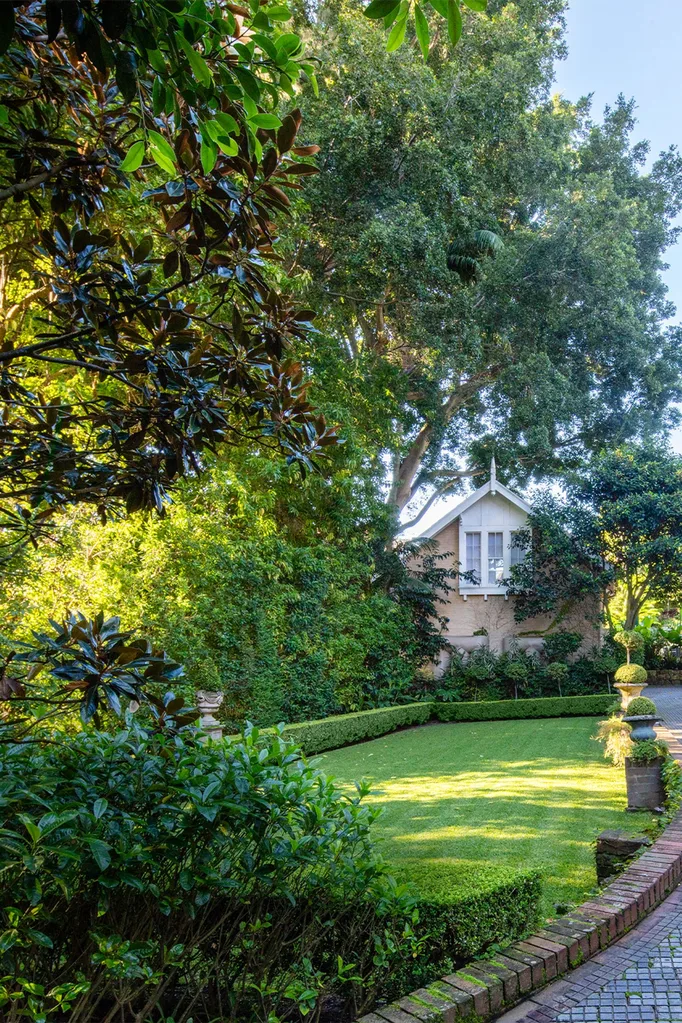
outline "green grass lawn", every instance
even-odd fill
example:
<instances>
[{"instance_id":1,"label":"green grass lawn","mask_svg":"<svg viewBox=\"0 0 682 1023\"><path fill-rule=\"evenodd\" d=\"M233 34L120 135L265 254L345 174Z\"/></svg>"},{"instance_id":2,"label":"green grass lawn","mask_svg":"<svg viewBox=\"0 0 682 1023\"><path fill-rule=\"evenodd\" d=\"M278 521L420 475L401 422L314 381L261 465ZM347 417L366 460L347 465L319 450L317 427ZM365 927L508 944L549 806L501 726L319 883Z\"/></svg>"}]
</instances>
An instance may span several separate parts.
<instances>
[{"instance_id":1,"label":"green grass lawn","mask_svg":"<svg viewBox=\"0 0 682 1023\"><path fill-rule=\"evenodd\" d=\"M601 746L593 739L598 723L593 717L524 721L442 724L414 728L323 755L319 759L321 768L345 786L365 776L372 783L369 801L385 811L374 828L384 854L399 871L414 880L425 896L444 896L464 881L468 886L495 867L539 868L546 882L542 913L553 916L556 904L580 903L596 884L592 841L604 828L639 830L649 822L649 814L626 815L625 773L604 761Z\"/></svg>"}]
</instances>

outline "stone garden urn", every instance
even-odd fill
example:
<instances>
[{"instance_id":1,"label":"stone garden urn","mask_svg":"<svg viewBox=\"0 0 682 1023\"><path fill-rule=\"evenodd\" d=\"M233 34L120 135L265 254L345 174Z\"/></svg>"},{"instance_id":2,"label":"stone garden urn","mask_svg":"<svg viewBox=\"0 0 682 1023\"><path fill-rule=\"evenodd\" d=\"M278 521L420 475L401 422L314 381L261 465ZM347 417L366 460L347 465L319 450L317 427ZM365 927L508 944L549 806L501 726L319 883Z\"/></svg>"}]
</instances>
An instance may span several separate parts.
<instances>
[{"instance_id":1,"label":"stone garden urn","mask_svg":"<svg viewBox=\"0 0 682 1023\"><path fill-rule=\"evenodd\" d=\"M197 708L200 715L200 725L205 732L208 738L218 742L223 736L223 729L221 724L214 716L218 710L224 698L224 693L218 691L196 690L196 696Z\"/></svg>"},{"instance_id":2,"label":"stone garden urn","mask_svg":"<svg viewBox=\"0 0 682 1023\"><path fill-rule=\"evenodd\" d=\"M626 714L622 720L626 723L630 725L632 730L630 736L633 741L652 740L656 740L656 733L653 726L660 720L655 714L631 715Z\"/></svg>"}]
</instances>

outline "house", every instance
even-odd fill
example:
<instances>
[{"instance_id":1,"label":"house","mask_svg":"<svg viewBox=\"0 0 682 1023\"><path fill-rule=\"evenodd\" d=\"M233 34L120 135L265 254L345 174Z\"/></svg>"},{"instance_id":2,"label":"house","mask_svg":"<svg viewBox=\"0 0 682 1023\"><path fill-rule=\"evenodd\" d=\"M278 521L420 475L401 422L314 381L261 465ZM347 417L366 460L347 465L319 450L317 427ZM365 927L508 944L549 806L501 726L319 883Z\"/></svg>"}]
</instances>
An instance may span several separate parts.
<instances>
[{"instance_id":1,"label":"house","mask_svg":"<svg viewBox=\"0 0 682 1023\"><path fill-rule=\"evenodd\" d=\"M451 650L443 651L436 673L446 671L453 649L469 655L474 649L485 648L498 653L515 647L528 652L542 649L545 634L557 630L580 633L583 637L581 651L586 652L600 645L599 608L593 603L562 609L561 615L549 614L516 622L514 614L516 597L507 593L503 582L509 575L511 566L524 558L524 549L511 543L514 533L527 525L530 507L525 500L498 481L493 458L489 481L448 512L422 535L437 540L441 552L448 553L447 566L474 575L476 581L457 578L440 613L447 619L446 636Z\"/></svg>"}]
</instances>

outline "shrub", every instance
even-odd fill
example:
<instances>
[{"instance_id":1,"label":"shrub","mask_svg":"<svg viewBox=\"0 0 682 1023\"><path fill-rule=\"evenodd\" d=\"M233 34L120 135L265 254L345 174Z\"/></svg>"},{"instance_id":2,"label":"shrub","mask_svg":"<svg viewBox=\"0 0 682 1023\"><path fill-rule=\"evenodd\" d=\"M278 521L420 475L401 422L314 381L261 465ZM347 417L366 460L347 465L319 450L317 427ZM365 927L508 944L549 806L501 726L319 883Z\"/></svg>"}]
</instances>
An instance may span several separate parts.
<instances>
[{"instance_id":1,"label":"shrub","mask_svg":"<svg viewBox=\"0 0 682 1023\"><path fill-rule=\"evenodd\" d=\"M650 698L639 696L629 702L627 709L627 716L652 715L656 714L657 709L655 704Z\"/></svg>"},{"instance_id":2,"label":"shrub","mask_svg":"<svg viewBox=\"0 0 682 1023\"><path fill-rule=\"evenodd\" d=\"M632 743L632 748L628 755L628 759L635 764L643 764L652 762L659 758L665 758L668 753L668 748L666 744L660 740L641 740Z\"/></svg>"},{"instance_id":3,"label":"shrub","mask_svg":"<svg viewBox=\"0 0 682 1023\"><path fill-rule=\"evenodd\" d=\"M631 726L618 717L614 716L600 723L595 739L604 743L604 757L612 762L614 766L622 767L633 746L630 736Z\"/></svg>"},{"instance_id":4,"label":"shrub","mask_svg":"<svg viewBox=\"0 0 682 1023\"><path fill-rule=\"evenodd\" d=\"M401 988L394 994L403 994L412 988L427 984L436 977L445 975L475 957L481 956L492 945L506 945L528 933L537 922L542 885L541 874L535 870L520 871L510 868L488 866L485 871L477 871L473 880L467 867L447 875L434 873L426 864L421 872L413 865L410 870L410 877L421 891L418 903L419 921L413 926L416 932L424 941L423 951L416 962L407 965Z\"/></svg>"},{"instance_id":5,"label":"shrub","mask_svg":"<svg viewBox=\"0 0 682 1023\"><path fill-rule=\"evenodd\" d=\"M283 737L301 747L305 755L311 755L387 734L399 728L411 725L423 724L431 718L433 706L429 701L335 716L323 719L285 725L283 731Z\"/></svg>"},{"instance_id":6,"label":"shrub","mask_svg":"<svg viewBox=\"0 0 682 1023\"><path fill-rule=\"evenodd\" d=\"M615 707L613 695L604 694L595 696L561 697L482 702L435 704L435 715L439 721L474 721L497 720L520 718L543 718L569 716L596 716L606 713Z\"/></svg>"},{"instance_id":7,"label":"shrub","mask_svg":"<svg viewBox=\"0 0 682 1023\"><path fill-rule=\"evenodd\" d=\"M641 665L635 664L626 664L620 666L615 673L615 679L617 683L632 684L640 684L645 683L648 676L646 670Z\"/></svg>"},{"instance_id":8,"label":"shrub","mask_svg":"<svg viewBox=\"0 0 682 1023\"><path fill-rule=\"evenodd\" d=\"M198 742L192 730L151 734L129 716L127 729L113 735L92 731L46 746L23 744L4 747L0 792L2 899L0 903L0 1014L5 1021L42 1020L52 1014L76 1023L94 1020L149 1019L250 1021L299 1017L328 995L344 998L348 1014L363 1012L382 983L419 948L411 931L414 900L392 877L374 847L369 832L377 812L337 792L330 781L302 760L295 747L274 734L266 746L255 731L231 745Z\"/></svg>"}]
</instances>

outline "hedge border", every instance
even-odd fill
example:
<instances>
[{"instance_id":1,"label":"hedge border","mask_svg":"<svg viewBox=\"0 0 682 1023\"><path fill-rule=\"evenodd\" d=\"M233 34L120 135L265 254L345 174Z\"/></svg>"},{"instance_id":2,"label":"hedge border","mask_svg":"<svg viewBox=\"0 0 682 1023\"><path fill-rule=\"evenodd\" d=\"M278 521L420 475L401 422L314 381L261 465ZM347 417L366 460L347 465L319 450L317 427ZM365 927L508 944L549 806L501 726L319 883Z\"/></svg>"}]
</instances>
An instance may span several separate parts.
<instances>
[{"instance_id":1,"label":"hedge border","mask_svg":"<svg viewBox=\"0 0 682 1023\"><path fill-rule=\"evenodd\" d=\"M399 729L434 721L445 722L465 722L562 717L569 716L598 716L607 713L618 703L618 698L611 693L585 696L557 697L497 701L452 703L420 702L329 717L317 720L284 725L283 737L297 744L306 755L314 755L383 736Z\"/></svg>"}]
</instances>

